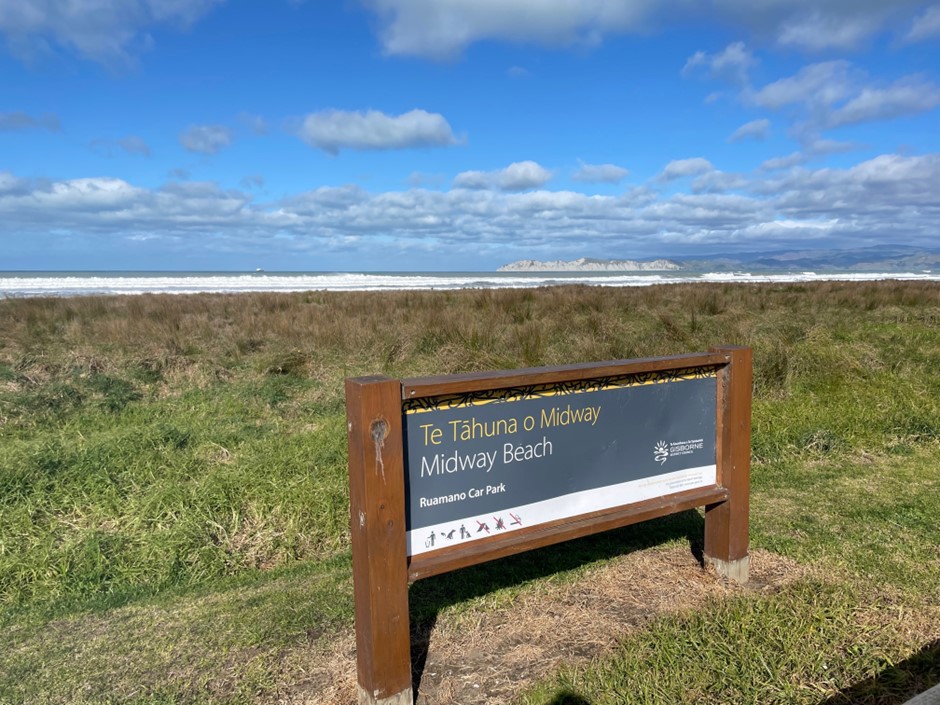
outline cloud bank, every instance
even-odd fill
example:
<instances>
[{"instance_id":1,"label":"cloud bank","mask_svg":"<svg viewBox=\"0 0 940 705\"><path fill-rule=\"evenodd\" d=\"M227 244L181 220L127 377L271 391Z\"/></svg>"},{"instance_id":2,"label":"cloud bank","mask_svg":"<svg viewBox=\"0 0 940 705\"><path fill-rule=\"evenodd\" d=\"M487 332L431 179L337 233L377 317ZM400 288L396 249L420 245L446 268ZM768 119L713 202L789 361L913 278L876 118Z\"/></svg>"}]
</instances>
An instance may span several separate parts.
<instances>
[{"instance_id":1,"label":"cloud bank","mask_svg":"<svg viewBox=\"0 0 940 705\"><path fill-rule=\"evenodd\" d=\"M109 241L143 236L152 241L173 241L191 249L220 248L260 251L276 240L278 248L314 252L370 242L395 243L397 252L434 252L454 263L477 257L482 248L499 248L502 256L577 253L587 240L611 251L627 251L640 256L666 255L701 246L745 249L794 246L851 247L893 240L924 246L936 246L936 213L940 211L940 155L907 156L884 154L846 169L798 167L749 175L729 174L713 169L678 167L683 174L697 174L692 192L667 195L645 185L611 195L537 189L525 191L458 188L441 192L421 188L372 194L356 186L325 186L279 200L261 202L246 191L225 189L208 182L171 183L149 190L115 178L33 180L0 171L0 235L6 237L69 233L105 245Z\"/></svg>"},{"instance_id":2,"label":"cloud bank","mask_svg":"<svg viewBox=\"0 0 940 705\"><path fill-rule=\"evenodd\" d=\"M756 37L806 52L857 48L877 34L891 29L898 18L923 4L922 0L797 0L793 2L754 2L750 0L708 0L692 4L677 0L653 1L581 0L577 3L543 0L361 0L378 18L380 40L386 54L420 56L440 60L454 58L475 42L490 40L558 46L594 46L611 36L645 32L671 24L677 15L691 21L698 17L744 29ZM736 76L748 68L743 62L745 56L712 56L710 69ZM936 18L929 9L907 33L913 42L934 35Z\"/></svg>"}]
</instances>

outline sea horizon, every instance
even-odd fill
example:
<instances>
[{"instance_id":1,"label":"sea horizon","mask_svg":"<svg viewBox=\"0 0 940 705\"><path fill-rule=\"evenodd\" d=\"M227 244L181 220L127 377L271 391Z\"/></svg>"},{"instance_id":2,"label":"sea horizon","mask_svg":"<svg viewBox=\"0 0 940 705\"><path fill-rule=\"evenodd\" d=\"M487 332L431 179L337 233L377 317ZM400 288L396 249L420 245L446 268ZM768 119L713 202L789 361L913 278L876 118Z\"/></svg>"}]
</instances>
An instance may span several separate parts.
<instances>
[{"instance_id":1,"label":"sea horizon","mask_svg":"<svg viewBox=\"0 0 940 705\"><path fill-rule=\"evenodd\" d=\"M0 271L0 298L61 297L112 295L332 291L385 291L526 288L571 285L629 287L706 282L715 283L795 283L820 281L859 282L892 280L899 281L940 281L940 271L858 271L827 268L821 271L749 270L721 271L542 271L520 272L479 271L318 271L162 270L24 270Z\"/></svg>"}]
</instances>

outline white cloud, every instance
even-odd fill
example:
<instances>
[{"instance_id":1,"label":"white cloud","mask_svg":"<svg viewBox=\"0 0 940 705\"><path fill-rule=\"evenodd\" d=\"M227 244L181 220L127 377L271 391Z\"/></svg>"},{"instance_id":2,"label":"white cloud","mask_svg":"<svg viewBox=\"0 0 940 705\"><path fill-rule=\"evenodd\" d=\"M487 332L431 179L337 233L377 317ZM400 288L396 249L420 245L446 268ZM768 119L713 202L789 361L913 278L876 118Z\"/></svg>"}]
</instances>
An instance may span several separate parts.
<instances>
[{"instance_id":1,"label":"white cloud","mask_svg":"<svg viewBox=\"0 0 940 705\"><path fill-rule=\"evenodd\" d=\"M811 51L820 51L833 48L843 50L855 49L878 30L882 23L880 13L847 17L841 14L824 14L818 10L805 16L795 18L783 26L778 36L778 42L784 46L790 46Z\"/></svg>"},{"instance_id":2,"label":"white cloud","mask_svg":"<svg viewBox=\"0 0 940 705\"><path fill-rule=\"evenodd\" d=\"M678 17L684 25L698 21L717 23L752 35L763 44L772 41L804 51L855 48L923 5L923 0L795 0L791 2L742 0L703 0L694 4L681 0L587 0L559 2L555 0L361 0L377 15L380 39L386 54L422 56L437 59L451 59L475 42L491 40L519 43L535 43L556 47L591 47L602 43L605 37L629 33L642 33L676 24ZM749 67L727 55L731 63L714 67L739 80ZM692 67L720 56L703 54L699 59L692 58ZM926 32L933 17L927 17L924 26Z\"/></svg>"},{"instance_id":3,"label":"white cloud","mask_svg":"<svg viewBox=\"0 0 940 705\"><path fill-rule=\"evenodd\" d=\"M714 54L698 51L687 60L682 70L682 76L688 76L700 67L705 68L712 77L740 84L747 84L749 71L757 62L743 42L736 42L728 45L723 51Z\"/></svg>"},{"instance_id":4,"label":"white cloud","mask_svg":"<svg viewBox=\"0 0 940 705\"><path fill-rule=\"evenodd\" d=\"M512 66L507 70L507 74L510 78L519 79L529 78L531 76L531 72L527 69L523 67L519 66Z\"/></svg>"},{"instance_id":5,"label":"white cloud","mask_svg":"<svg viewBox=\"0 0 940 705\"><path fill-rule=\"evenodd\" d=\"M152 26L165 25L188 28L224 0L77 0L0 0L0 34L5 36L14 52L25 58L38 53L44 53L50 46L55 45L75 52L82 57L109 64L131 62L135 54L153 42L147 31Z\"/></svg>"},{"instance_id":6,"label":"white cloud","mask_svg":"<svg viewBox=\"0 0 940 705\"><path fill-rule=\"evenodd\" d=\"M35 117L24 112L20 111L6 113L0 113L0 131L16 131L30 129L44 129L50 131L57 131L61 129L59 118L54 114L45 114L39 117Z\"/></svg>"},{"instance_id":7,"label":"white cloud","mask_svg":"<svg viewBox=\"0 0 940 705\"><path fill-rule=\"evenodd\" d=\"M801 152L792 152L784 157L772 157L763 162L759 168L762 171L777 171L783 169L789 169L805 162L809 160L809 156Z\"/></svg>"},{"instance_id":8,"label":"white cloud","mask_svg":"<svg viewBox=\"0 0 940 705\"><path fill-rule=\"evenodd\" d=\"M793 76L780 79L766 85L750 97L751 101L760 106L771 109L780 109L793 104L805 104L829 106L844 99L854 91L854 81L851 64L843 60L835 60L805 66Z\"/></svg>"},{"instance_id":9,"label":"white cloud","mask_svg":"<svg viewBox=\"0 0 940 705\"><path fill-rule=\"evenodd\" d=\"M814 160L830 154L850 152L859 148L858 144L827 139L816 139L807 142L802 150L782 157L777 157L766 160L758 168L763 171L770 171L788 169Z\"/></svg>"},{"instance_id":10,"label":"white cloud","mask_svg":"<svg viewBox=\"0 0 940 705\"><path fill-rule=\"evenodd\" d=\"M929 213L940 207L940 195L931 183L940 179L940 154L930 154L917 157L906 157L898 155L881 155L844 170L830 168L813 171L798 169L787 172L780 178L763 183L764 192L772 194L779 210L796 219L824 217L842 219L846 226L858 232L866 232L888 242L894 236L908 243L925 238L932 229L935 233L936 225Z\"/></svg>"},{"instance_id":11,"label":"white cloud","mask_svg":"<svg viewBox=\"0 0 940 705\"><path fill-rule=\"evenodd\" d=\"M626 169L614 164L607 163L603 164L588 164L582 163L572 176L572 180L589 183L618 183L624 179L630 172Z\"/></svg>"},{"instance_id":12,"label":"white cloud","mask_svg":"<svg viewBox=\"0 0 940 705\"><path fill-rule=\"evenodd\" d=\"M762 140L766 138L770 128L770 121L767 119L757 119L744 124L737 128L728 138L728 142L735 142L747 139L751 139Z\"/></svg>"},{"instance_id":13,"label":"white cloud","mask_svg":"<svg viewBox=\"0 0 940 705\"><path fill-rule=\"evenodd\" d=\"M854 150L859 149L860 145L850 142L845 142L828 139L816 139L808 144L807 149L814 155L824 155L849 152Z\"/></svg>"},{"instance_id":14,"label":"white cloud","mask_svg":"<svg viewBox=\"0 0 940 705\"><path fill-rule=\"evenodd\" d=\"M901 79L884 88L870 87L863 88L860 93L827 116L827 124L832 127L876 120L889 119L929 111L940 104L940 87L920 76Z\"/></svg>"},{"instance_id":15,"label":"white cloud","mask_svg":"<svg viewBox=\"0 0 940 705\"><path fill-rule=\"evenodd\" d=\"M816 140L821 131L847 125L880 120L887 120L928 111L940 105L940 86L920 75L904 76L887 85L875 84L864 72L843 59L812 64L804 67L795 74L772 82L757 90L744 90L741 95L744 101L770 110L787 110L794 120L793 133L803 141Z\"/></svg>"},{"instance_id":16,"label":"white cloud","mask_svg":"<svg viewBox=\"0 0 940 705\"><path fill-rule=\"evenodd\" d=\"M553 173L536 162L529 160L521 162L516 162L503 169L488 172L480 171L468 171L458 174L454 179L453 183L456 188L469 189L498 189L506 191L519 191L541 187L552 178Z\"/></svg>"},{"instance_id":17,"label":"white cloud","mask_svg":"<svg viewBox=\"0 0 940 705\"><path fill-rule=\"evenodd\" d=\"M552 172L533 161L524 161L511 164L499 173L496 180L498 186L504 190L516 191L540 187L549 181L552 176Z\"/></svg>"},{"instance_id":18,"label":"white cloud","mask_svg":"<svg viewBox=\"0 0 940 705\"><path fill-rule=\"evenodd\" d=\"M674 160L667 164L657 177L658 181L671 181L679 178L701 174L710 171L715 167L706 159L699 157L686 159Z\"/></svg>"},{"instance_id":19,"label":"white cloud","mask_svg":"<svg viewBox=\"0 0 940 705\"><path fill-rule=\"evenodd\" d=\"M934 5L926 10L913 21L909 31L905 36L904 40L909 43L913 43L923 41L940 37L940 5Z\"/></svg>"},{"instance_id":20,"label":"white cloud","mask_svg":"<svg viewBox=\"0 0 940 705\"><path fill-rule=\"evenodd\" d=\"M233 137L230 129L221 125L202 125L188 127L179 137L179 141L184 148L189 151L204 154L213 155L231 144Z\"/></svg>"},{"instance_id":21,"label":"white cloud","mask_svg":"<svg viewBox=\"0 0 940 705\"><path fill-rule=\"evenodd\" d=\"M705 173L699 176L692 181L692 189L694 193L720 193L732 190L745 189L749 184L748 180L742 175L714 170Z\"/></svg>"},{"instance_id":22,"label":"white cloud","mask_svg":"<svg viewBox=\"0 0 940 705\"><path fill-rule=\"evenodd\" d=\"M826 50L851 50L860 48L878 34L902 22L924 4L924 0L803 0L755 2L751 0L712 0L701 5L701 16L720 19L734 27L746 30L765 40L775 41L782 46L810 52Z\"/></svg>"},{"instance_id":23,"label":"white cloud","mask_svg":"<svg viewBox=\"0 0 940 705\"><path fill-rule=\"evenodd\" d=\"M297 130L298 136L308 144L335 155L342 149L369 150L381 150L454 145L457 141L447 120L440 114L415 109L401 115L393 116L374 110L359 112L328 110L307 115Z\"/></svg>"},{"instance_id":24,"label":"white cloud","mask_svg":"<svg viewBox=\"0 0 940 705\"><path fill-rule=\"evenodd\" d=\"M381 37L385 52L394 55L414 55L442 59L451 58L476 41L487 39L496 39L517 42L532 42L551 46L596 45L606 33L625 31L640 26L653 3L649 0L622 2L615 0L581 0L577 2L558 2L554 0L364 0L377 12L382 22Z\"/></svg>"},{"instance_id":25,"label":"white cloud","mask_svg":"<svg viewBox=\"0 0 940 705\"><path fill-rule=\"evenodd\" d=\"M931 179L935 179L940 173L940 155L934 154L912 157L893 154L886 154L871 159L854 166L845 171L843 179L847 182L866 187L878 187L890 185L910 194L921 192ZM936 201L939 197L935 194L928 202ZM827 174L834 173L834 170L821 170ZM934 186L940 182L934 180Z\"/></svg>"},{"instance_id":26,"label":"white cloud","mask_svg":"<svg viewBox=\"0 0 940 705\"><path fill-rule=\"evenodd\" d=\"M799 151L780 157L774 157L766 160L759 166L759 170L764 171L772 171L788 169L806 162L809 160L809 155L803 152Z\"/></svg>"}]
</instances>

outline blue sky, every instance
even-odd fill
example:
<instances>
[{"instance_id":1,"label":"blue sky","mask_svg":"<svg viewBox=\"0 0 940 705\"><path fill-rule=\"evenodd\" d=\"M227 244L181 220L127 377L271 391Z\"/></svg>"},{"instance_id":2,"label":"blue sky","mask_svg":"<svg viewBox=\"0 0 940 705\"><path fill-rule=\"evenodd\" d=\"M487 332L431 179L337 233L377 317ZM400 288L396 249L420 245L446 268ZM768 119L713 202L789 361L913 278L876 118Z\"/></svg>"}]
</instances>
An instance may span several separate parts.
<instances>
[{"instance_id":1,"label":"blue sky","mask_svg":"<svg viewBox=\"0 0 940 705\"><path fill-rule=\"evenodd\" d=\"M940 4L907 0L577 0L268 0L0 0L0 269L322 270L487 270L517 259L688 257L793 248L853 248L884 244L940 247Z\"/></svg>"}]
</instances>

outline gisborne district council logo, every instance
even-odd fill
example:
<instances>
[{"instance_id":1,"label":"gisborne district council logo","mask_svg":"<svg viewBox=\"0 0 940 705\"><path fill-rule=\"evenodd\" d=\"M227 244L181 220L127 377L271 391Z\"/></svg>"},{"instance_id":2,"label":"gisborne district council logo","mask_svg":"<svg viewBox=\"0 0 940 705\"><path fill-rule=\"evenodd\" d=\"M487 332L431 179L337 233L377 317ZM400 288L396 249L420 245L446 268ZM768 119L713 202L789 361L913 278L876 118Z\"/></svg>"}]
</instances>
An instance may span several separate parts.
<instances>
[{"instance_id":1,"label":"gisborne district council logo","mask_svg":"<svg viewBox=\"0 0 940 705\"><path fill-rule=\"evenodd\" d=\"M661 440L654 445L654 457L655 461L663 465L670 455L669 448L665 441Z\"/></svg>"}]
</instances>

